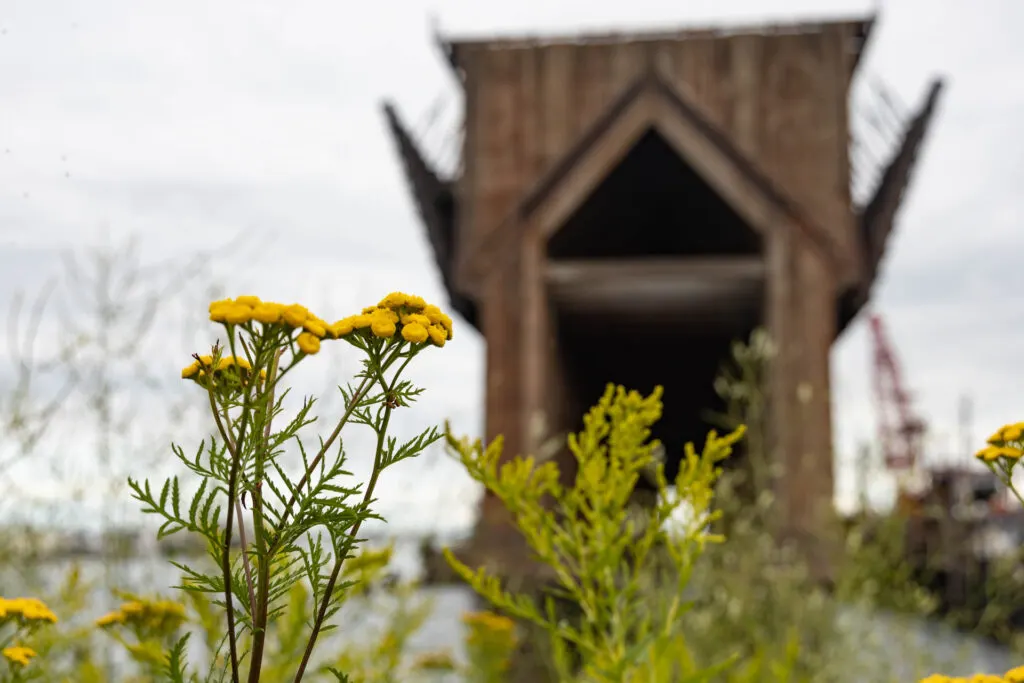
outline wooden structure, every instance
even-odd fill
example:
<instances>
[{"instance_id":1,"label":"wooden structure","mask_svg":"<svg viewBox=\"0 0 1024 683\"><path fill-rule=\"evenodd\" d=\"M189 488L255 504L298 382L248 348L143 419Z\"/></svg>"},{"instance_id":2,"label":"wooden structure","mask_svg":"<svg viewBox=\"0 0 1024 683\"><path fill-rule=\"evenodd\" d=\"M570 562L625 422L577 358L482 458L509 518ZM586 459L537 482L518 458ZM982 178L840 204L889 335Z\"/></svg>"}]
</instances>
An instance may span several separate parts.
<instances>
[{"instance_id":1,"label":"wooden structure","mask_svg":"<svg viewBox=\"0 0 1024 683\"><path fill-rule=\"evenodd\" d=\"M906 128L868 203L855 207L850 190L848 92L874 21L870 19L736 29L550 39L438 40L466 95L461 170L453 177L439 177L389 103L384 110L453 308L486 337L486 433L505 436L507 455L536 451L547 439L571 429L610 381L648 392L656 383L665 385L665 414L659 429L670 459L681 454L685 441L703 442L702 410L717 405L712 383L731 341L764 324L780 350L772 368L770 428L774 452L788 471L780 486L784 529L800 538L815 539L831 509L833 490L829 358L831 344L867 302L903 192L941 89L938 81ZM484 500L477 538L495 542L483 557L515 565L499 506Z\"/></svg>"}]
</instances>

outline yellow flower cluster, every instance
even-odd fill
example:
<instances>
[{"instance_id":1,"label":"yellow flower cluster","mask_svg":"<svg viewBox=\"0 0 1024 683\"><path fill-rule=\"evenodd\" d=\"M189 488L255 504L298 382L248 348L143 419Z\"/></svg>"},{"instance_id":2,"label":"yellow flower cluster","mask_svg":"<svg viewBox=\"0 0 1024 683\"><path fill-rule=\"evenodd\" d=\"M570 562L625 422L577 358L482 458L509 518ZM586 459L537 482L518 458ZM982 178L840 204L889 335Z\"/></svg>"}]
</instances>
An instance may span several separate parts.
<instances>
[{"instance_id":1,"label":"yellow flower cluster","mask_svg":"<svg viewBox=\"0 0 1024 683\"><path fill-rule=\"evenodd\" d=\"M985 462L994 462L1000 460L1014 462L1019 461L1024 454L1024 422L1004 425L989 438L986 447L980 450L975 454L976 458Z\"/></svg>"},{"instance_id":2,"label":"yellow flower cluster","mask_svg":"<svg viewBox=\"0 0 1024 683\"><path fill-rule=\"evenodd\" d=\"M272 302L265 302L254 296L243 296L211 302L209 308L210 320L228 325L242 325L257 322L265 326L281 325L293 330L302 330L295 340L301 351L309 355L318 354L322 340L342 338L354 333L367 333L379 338L390 338L398 334L407 342L418 344L430 342L439 348L452 339L453 327L451 318L434 305L428 304L420 297L393 291L376 305L365 308L360 313L329 324L299 304L286 305Z\"/></svg>"},{"instance_id":3,"label":"yellow flower cluster","mask_svg":"<svg viewBox=\"0 0 1024 683\"><path fill-rule=\"evenodd\" d=\"M226 299L212 302L209 307L210 320L230 325L241 325L257 322L265 326L281 325L293 330L302 329L296 341L299 347L304 353L312 355L320 351L320 341L328 335L328 324L300 304L287 305L273 302L265 302L254 296L246 295L231 299ZM337 334L332 334L332 338L338 338Z\"/></svg>"},{"instance_id":4,"label":"yellow flower cluster","mask_svg":"<svg viewBox=\"0 0 1024 683\"><path fill-rule=\"evenodd\" d=\"M122 604L119 609L102 616L94 622L100 627L107 627L115 625L130 625L141 626L154 631L164 632L171 631L179 626L186 618L185 608L180 604L167 600L152 601L134 600Z\"/></svg>"},{"instance_id":5,"label":"yellow flower cluster","mask_svg":"<svg viewBox=\"0 0 1024 683\"><path fill-rule=\"evenodd\" d=\"M1024 683L1024 665L1007 671L1004 675L988 674L977 674L967 677L952 677L940 674L933 674L923 679L918 683Z\"/></svg>"},{"instance_id":6,"label":"yellow flower cluster","mask_svg":"<svg viewBox=\"0 0 1024 683\"><path fill-rule=\"evenodd\" d=\"M442 651L425 653L416 658L413 664L413 669L424 671L452 671L456 668L454 660L450 654Z\"/></svg>"},{"instance_id":7,"label":"yellow flower cluster","mask_svg":"<svg viewBox=\"0 0 1024 683\"><path fill-rule=\"evenodd\" d=\"M12 663L17 664L24 667L29 665L31 659L37 656L37 653L31 648L23 646L12 646L3 649L0 653L5 658Z\"/></svg>"},{"instance_id":8,"label":"yellow flower cluster","mask_svg":"<svg viewBox=\"0 0 1024 683\"><path fill-rule=\"evenodd\" d=\"M6 599L0 596L0 620L12 618L27 621L46 621L52 623L56 623L58 619L48 606L40 600L35 598L22 598Z\"/></svg>"},{"instance_id":9,"label":"yellow flower cluster","mask_svg":"<svg viewBox=\"0 0 1024 683\"><path fill-rule=\"evenodd\" d=\"M508 618L489 611L465 613L461 619L470 631L465 642L469 651L471 661L480 664L486 662L488 666L503 671L508 668L511 656L518 642L514 621Z\"/></svg>"},{"instance_id":10,"label":"yellow flower cluster","mask_svg":"<svg viewBox=\"0 0 1024 683\"><path fill-rule=\"evenodd\" d=\"M441 347L453 337L453 326L451 318L434 305L428 304L420 297L399 292L393 292L384 297L377 305L364 308L361 313L338 321L332 326L333 332L340 336L344 336L354 331L368 333L379 338L390 338L398 334L406 341L415 344L422 344L428 341L436 346Z\"/></svg>"},{"instance_id":11,"label":"yellow flower cluster","mask_svg":"<svg viewBox=\"0 0 1024 683\"><path fill-rule=\"evenodd\" d=\"M190 379L204 386L207 378L212 375L216 384L217 379L229 373L236 377L244 383L252 369L248 359L229 356L220 358L216 368L211 369L213 358L209 355L203 355L181 370L182 379ZM260 380L264 380L266 376L266 369L260 369Z\"/></svg>"},{"instance_id":12,"label":"yellow flower cluster","mask_svg":"<svg viewBox=\"0 0 1024 683\"><path fill-rule=\"evenodd\" d=\"M484 642L503 645L511 649L515 642L515 624L511 619L491 612L472 612L464 614L462 618L463 623L470 629L469 641Z\"/></svg>"}]
</instances>

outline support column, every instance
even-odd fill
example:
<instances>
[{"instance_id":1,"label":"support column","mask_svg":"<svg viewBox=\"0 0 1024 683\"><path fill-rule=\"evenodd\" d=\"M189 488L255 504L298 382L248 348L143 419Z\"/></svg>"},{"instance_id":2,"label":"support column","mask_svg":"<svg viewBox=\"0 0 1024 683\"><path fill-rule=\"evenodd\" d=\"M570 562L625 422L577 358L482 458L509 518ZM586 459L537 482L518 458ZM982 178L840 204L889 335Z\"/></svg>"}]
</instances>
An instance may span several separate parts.
<instances>
[{"instance_id":1,"label":"support column","mask_svg":"<svg viewBox=\"0 0 1024 683\"><path fill-rule=\"evenodd\" d=\"M503 458L511 458L522 452L521 399L523 395L521 313L521 260L518 252L513 252L488 275L481 304L482 330L486 345L485 442L489 443L500 436L504 439ZM485 492L469 551L463 559L474 567L483 564L503 574L514 557L516 542L507 512L498 499L489 492Z\"/></svg>"},{"instance_id":2,"label":"support column","mask_svg":"<svg viewBox=\"0 0 1024 683\"><path fill-rule=\"evenodd\" d=\"M558 344L556 311L548 290L546 269L548 264L545 237L537 231L530 231L525 237L522 247L522 361L522 376L524 384L522 399L522 441L525 453L540 459L554 458L559 466L564 484L569 485L575 475L575 461L569 454L565 441L565 430L573 428L582 415L569 415L566 379Z\"/></svg>"},{"instance_id":3,"label":"support column","mask_svg":"<svg viewBox=\"0 0 1024 683\"><path fill-rule=\"evenodd\" d=\"M769 267L767 313L768 330L778 351L770 370L769 405L769 457L782 465L783 473L777 484L779 532L782 538L795 542L816 576L825 580L831 576L835 547L834 485L830 393L830 351L835 331L835 274L826 262L790 230L776 230L767 244Z\"/></svg>"},{"instance_id":4,"label":"support column","mask_svg":"<svg viewBox=\"0 0 1024 683\"><path fill-rule=\"evenodd\" d=\"M526 453L535 454L547 439L551 428L551 420L547 381L551 371L550 364L551 327L552 322L545 278L546 259L543 241L531 230L520 245L522 270L521 291L521 365L524 388L521 398L522 432L522 443Z\"/></svg>"}]
</instances>

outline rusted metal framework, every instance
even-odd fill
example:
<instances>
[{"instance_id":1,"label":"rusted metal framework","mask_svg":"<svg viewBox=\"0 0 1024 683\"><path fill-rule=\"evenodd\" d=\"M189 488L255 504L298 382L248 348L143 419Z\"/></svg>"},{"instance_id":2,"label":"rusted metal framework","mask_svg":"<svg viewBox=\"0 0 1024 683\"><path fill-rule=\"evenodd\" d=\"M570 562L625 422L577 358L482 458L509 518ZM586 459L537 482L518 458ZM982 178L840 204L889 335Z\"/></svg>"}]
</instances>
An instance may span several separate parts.
<instances>
[{"instance_id":1,"label":"rusted metal framework","mask_svg":"<svg viewBox=\"0 0 1024 683\"><path fill-rule=\"evenodd\" d=\"M487 345L486 436L504 435L508 455L531 451L571 428L609 380L641 390L666 385L665 415L659 433L671 461L686 441L703 439L702 410L717 407L711 382L732 340L764 325L780 350L771 370L771 451L787 468L779 490L784 530L802 540L820 537L830 512L833 488L829 369L830 346L868 301L902 198L941 92L941 80L933 83L919 111L910 118L863 206L851 200L849 91L874 21L870 19L636 35L582 36L560 39L437 40L465 94L463 147L457 176L443 178L426 158L390 103L384 108L412 192L454 309L485 336ZM477 537L491 543L483 558L516 564L499 506L485 498Z\"/></svg>"}]
</instances>

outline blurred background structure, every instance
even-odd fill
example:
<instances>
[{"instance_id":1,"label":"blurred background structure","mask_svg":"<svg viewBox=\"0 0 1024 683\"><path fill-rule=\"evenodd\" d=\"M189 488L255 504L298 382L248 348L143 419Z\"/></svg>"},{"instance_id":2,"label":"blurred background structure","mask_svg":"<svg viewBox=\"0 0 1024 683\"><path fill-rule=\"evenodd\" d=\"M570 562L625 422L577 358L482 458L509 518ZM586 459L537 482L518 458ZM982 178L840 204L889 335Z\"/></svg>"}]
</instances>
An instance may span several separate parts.
<instances>
[{"instance_id":1,"label":"blurred background structure","mask_svg":"<svg viewBox=\"0 0 1024 683\"><path fill-rule=\"evenodd\" d=\"M456 176L440 176L389 104L385 111L452 305L481 331L487 346L485 414L487 438L504 435L507 455L538 452L545 443L579 427L580 416L611 381L645 392L666 386L666 408L657 435L667 448L667 476L674 479L686 442L702 443L708 410L723 410L713 384L734 343L763 326L778 349L770 382L769 451L787 471L779 480L783 535L801 539L807 553L828 537L833 498L830 346L867 304L917 157L936 109L942 81L933 81L919 109L911 114L896 112L883 89L868 111L890 142L872 165L864 141L852 136L847 101L876 19L868 19L557 38L437 39L465 91L462 155ZM486 497L475 540L498 545L485 553L515 553L501 528L501 503ZM572 456L563 449L559 467L571 475Z\"/></svg>"}]
</instances>

